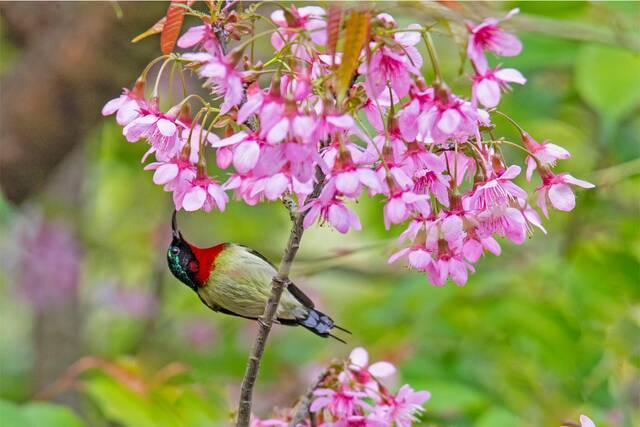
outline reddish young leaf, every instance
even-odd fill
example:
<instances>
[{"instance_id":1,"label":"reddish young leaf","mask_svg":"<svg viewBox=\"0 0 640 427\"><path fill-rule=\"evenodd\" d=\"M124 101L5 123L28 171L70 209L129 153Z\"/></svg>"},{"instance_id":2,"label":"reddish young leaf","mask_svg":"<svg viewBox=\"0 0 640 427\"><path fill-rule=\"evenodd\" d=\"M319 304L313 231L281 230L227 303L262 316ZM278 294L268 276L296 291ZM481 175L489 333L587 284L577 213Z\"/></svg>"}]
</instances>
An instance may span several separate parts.
<instances>
[{"instance_id":1,"label":"reddish young leaf","mask_svg":"<svg viewBox=\"0 0 640 427\"><path fill-rule=\"evenodd\" d=\"M160 42L162 53L166 55L172 52L178 38L183 23L185 10L183 7L179 6L179 4L187 4L186 0L172 0L166 14L166 21L162 30Z\"/></svg>"}]
</instances>

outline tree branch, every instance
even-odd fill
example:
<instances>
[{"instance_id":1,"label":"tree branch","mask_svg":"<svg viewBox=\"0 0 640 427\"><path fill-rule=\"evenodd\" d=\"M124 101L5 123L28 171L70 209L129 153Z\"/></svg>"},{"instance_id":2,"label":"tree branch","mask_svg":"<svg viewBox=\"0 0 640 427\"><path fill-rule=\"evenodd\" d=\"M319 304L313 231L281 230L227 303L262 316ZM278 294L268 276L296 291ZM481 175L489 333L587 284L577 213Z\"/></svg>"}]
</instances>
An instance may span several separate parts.
<instances>
[{"instance_id":1,"label":"tree branch","mask_svg":"<svg viewBox=\"0 0 640 427\"><path fill-rule=\"evenodd\" d=\"M313 392L323 383L331 371L331 366L322 372L314 383L307 389L305 393L300 399L296 411L288 425L290 427L297 427L304 419L309 413L309 408L311 404L313 396Z\"/></svg>"},{"instance_id":2,"label":"tree branch","mask_svg":"<svg viewBox=\"0 0 640 427\"><path fill-rule=\"evenodd\" d=\"M247 427L250 421L253 390L268 337L274 321L281 296L284 289L290 282L289 277L290 269L298 250L304 231L303 222L307 212L299 212L295 214L290 211L293 221L288 241L276 276L271 281L271 293L263 314L258 320L259 329L250 354L242 383L236 425L238 427ZM316 172L316 183L313 191L307 200L313 200L319 195L324 183L324 175L318 166Z\"/></svg>"}]
</instances>

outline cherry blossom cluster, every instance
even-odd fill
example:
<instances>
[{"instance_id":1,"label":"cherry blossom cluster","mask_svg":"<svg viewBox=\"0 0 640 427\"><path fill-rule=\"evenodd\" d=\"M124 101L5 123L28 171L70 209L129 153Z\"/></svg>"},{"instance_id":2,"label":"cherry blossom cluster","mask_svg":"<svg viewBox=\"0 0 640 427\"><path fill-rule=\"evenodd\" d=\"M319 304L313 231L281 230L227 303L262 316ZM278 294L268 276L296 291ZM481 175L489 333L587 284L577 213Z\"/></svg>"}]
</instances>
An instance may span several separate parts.
<instances>
[{"instance_id":1,"label":"cherry blossom cluster","mask_svg":"<svg viewBox=\"0 0 640 427\"><path fill-rule=\"evenodd\" d=\"M346 363L332 365L313 393L312 400L309 410L315 418L316 425L328 427L355 427L359 426L382 427L408 427L412 425L423 410L422 406L431 396L428 391L416 391L410 386L406 384L400 387L396 393L392 393L382 382L394 376L396 369L391 363L383 361L369 364L367 351L359 346L352 351ZM253 417L251 427L289 426L292 411L282 411L279 417L263 420ZM298 426L307 426L311 425L307 418Z\"/></svg>"},{"instance_id":2,"label":"cherry blossom cluster","mask_svg":"<svg viewBox=\"0 0 640 427\"><path fill-rule=\"evenodd\" d=\"M469 97L453 93L444 81L431 35L435 27L413 24L401 29L391 14L367 12L366 38L359 53L339 52L335 46L353 46L353 39L338 43L338 37L349 38L349 10L289 6L272 12L269 30L259 33L252 30L259 17L255 9L211 8L209 15L189 9L202 23L187 30L177 41L178 47L189 52L168 54L150 63L132 89L104 105L103 114L114 114L128 142L146 141L149 148L142 161L153 155L154 160L144 168L154 171L153 181L172 194L176 210L224 210L230 196L249 205L291 197L305 216L304 227L325 223L342 233L361 229L360 219L350 204L364 195L380 199L385 227L406 224L400 238L407 246L390 257L389 263L405 257L410 267L426 273L432 285L444 285L449 278L458 285L465 284L475 262L485 253L501 254L500 238L520 245L535 227L546 233L534 203L546 217L550 208L568 212L575 207L574 186L590 189L593 185L565 173L553 172L556 162L570 157L568 150L547 141L539 142L497 108L502 94L527 81L517 69L489 65L495 56L512 58L523 50L520 41L501 26L518 11L513 9L505 18L462 23L468 29ZM162 110L157 83L169 67L190 73L201 79L210 97L185 93L180 103ZM536 173L540 183L531 194L515 182L521 174L521 165L508 163L502 151L508 149L518 152L526 169L525 177L529 182ZM522 140L510 142L496 135L495 117L516 127ZM253 43L261 37L271 37L272 57L254 61ZM161 64L152 93L148 96L145 89L147 74L154 64ZM339 79L355 58L349 86L343 91ZM425 51L429 59L432 79L423 74ZM213 174L212 158L218 171Z\"/></svg>"}]
</instances>

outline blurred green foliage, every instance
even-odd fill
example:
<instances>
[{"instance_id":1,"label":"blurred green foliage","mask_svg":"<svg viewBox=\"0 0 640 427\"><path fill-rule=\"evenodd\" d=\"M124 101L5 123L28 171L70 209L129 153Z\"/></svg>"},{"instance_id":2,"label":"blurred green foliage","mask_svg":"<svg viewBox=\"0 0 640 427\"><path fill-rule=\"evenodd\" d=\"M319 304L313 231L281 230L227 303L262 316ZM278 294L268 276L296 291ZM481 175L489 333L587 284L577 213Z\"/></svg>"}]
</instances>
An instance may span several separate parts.
<instances>
[{"instance_id":1,"label":"blurred green foliage","mask_svg":"<svg viewBox=\"0 0 640 427\"><path fill-rule=\"evenodd\" d=\"M574 156L559 168L598 184L596 191L580 192L574 213L553 212L546 224L549 234L536 233L522 248L505 243L502 257L484 257L466 286L431 287L424 276L385 265L394 247L393 235L384 230L379 200L363 200L355 207L363 221L363 231L344 236L317 226L305 234L293 277L340 323L354 332L349 346L321 340L302 330L277 328L268 346L259 379L256 412L266 417L273 406L290 406L320 368L333 358L346 356L354 345L365 345L373 358L390 360L400 366L400 381L433 392L422 420L423 425L468 427L559 426L562 420L576 420L581 412L593 418L599 427L640 426L640 238L638 170L618 166L640 158L640 60L638 53L607 45L561 39L534 33L523 33L524 53L516 58L505 58L504 65L519 68L530 81L505 98L500 108L518 121L538 140L548 139L569 149ZM109 360L127 375L114 375L105 369L89 369L77 377L84 423L68 409L48 403L27 403L36 391L28 389L33 350L30 339L31 318L27 308L19 306L9 280L2 280L0 340L2 371L1 396L21 404L0 400L0 418L5 426L201 426L228 423L255 330L253 324L209 312L191 291L166 274L163 255L169 238L170 201L139 163L145 147L124 142L118 127L109 119L87 140L85 202L76 225L84 250L82 290L84 352ZM252 207L232 202L224 213L180 215L186 237L201 246L228 240L248 245L277 260L288 233L288 217L277 203ZM105 284L114 281L129 289L143 289L160 299L160 309L151 320L143 321L112 306L96 303L95 296ZM609 8L639 21L637 6L557 2L520 3L525 13L588 23L595 9ZM447 75L456 75L459 59L456 49L438 39ZM193 324L209 327L212 334L206 342L191 341L186 330ZM3 203L0 209L5 230L21 213ZM187 370L163 377L173 362ZM50 201L42 201L39 210L60 212ZM506 123L498 122L502 133L518 136ZM402 22L413 22L410 9L404 8ZM469 87L463 77L451 85Z\"/></svg>"}]
</instances>

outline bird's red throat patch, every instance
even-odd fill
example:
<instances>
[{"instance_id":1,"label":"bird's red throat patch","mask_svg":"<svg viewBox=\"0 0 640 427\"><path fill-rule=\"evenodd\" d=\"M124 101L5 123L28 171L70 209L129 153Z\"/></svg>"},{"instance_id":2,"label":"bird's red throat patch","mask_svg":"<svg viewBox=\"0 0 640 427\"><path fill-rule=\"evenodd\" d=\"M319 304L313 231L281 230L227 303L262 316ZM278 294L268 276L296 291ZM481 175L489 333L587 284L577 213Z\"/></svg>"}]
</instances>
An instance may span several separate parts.
<instances>
[{"instance_id":1,"label":"bird's red throat patch","mask_svg":"<svg viewBox=\"0 0 640 427\"><path fill-rule=\"evenodd\" d=\"M212 272L215 268L215 261L218 256L225 248L225 244L224 243L208 248L199 248L192 245L189 245L199 264L198 270L196 274L197 285L200 287L206 286Z\"/></svg>"}]
</instances>

